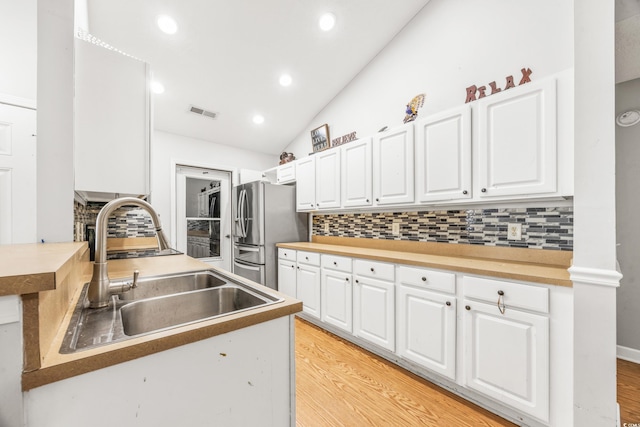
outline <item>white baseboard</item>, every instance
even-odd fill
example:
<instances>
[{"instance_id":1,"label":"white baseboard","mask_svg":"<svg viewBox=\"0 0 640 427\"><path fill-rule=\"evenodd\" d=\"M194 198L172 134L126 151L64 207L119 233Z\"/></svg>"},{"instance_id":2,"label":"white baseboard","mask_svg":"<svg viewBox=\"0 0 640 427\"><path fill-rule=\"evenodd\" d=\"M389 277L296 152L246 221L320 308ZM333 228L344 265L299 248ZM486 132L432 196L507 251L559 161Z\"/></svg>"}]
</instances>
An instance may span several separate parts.
<instances>
[{"instance_id":1,"label":"white baseboard","mask_svg":"<svg viewBox=\"0 0 640 427\"><path fill-rule=\"evenodd\" d=\"M617 358L636 363L640 364L640 350L626 347L618 345L617 348Z\"/></svg>"}]
</instances>

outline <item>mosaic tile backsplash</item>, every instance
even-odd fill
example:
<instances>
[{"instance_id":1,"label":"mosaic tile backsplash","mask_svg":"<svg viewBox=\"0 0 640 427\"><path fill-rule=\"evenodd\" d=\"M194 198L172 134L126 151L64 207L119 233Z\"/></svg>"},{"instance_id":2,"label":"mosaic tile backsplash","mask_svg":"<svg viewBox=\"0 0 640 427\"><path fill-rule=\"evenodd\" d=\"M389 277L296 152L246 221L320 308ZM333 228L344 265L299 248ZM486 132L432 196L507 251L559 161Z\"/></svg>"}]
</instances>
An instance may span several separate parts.
<instances>
[{"instance_id":1,"label":"mosaic tile backsplash","mask_svg":"<svg viewBox=\"0 0 640 427\"><path fill-rule=\"evenodd\" d=\"M155 237L155 230L151 218L147 212L142 209L134 207L123 207L118 209L112 214L108 220L107 237L112 238L137 237ZM88 224L95 224L99 212L106 203L90 202L85 206L76 202L74 205L74 222L81 225L81 230L84 230L84 226ZM83 240L80 236L75 236L75 240Z\"/></svg>"},{"instance_id":2,"label":"mosaic tile backsplash","mask_svg":"<svg viewBox=\"0 0 640 427\"><path fill-rule=\"evenodd\" d=\"M507 208L420 212L362 213L313 215L313 235L399 240L468 244L554 250L573 250L573 207L538 208ZM507 240L508 223L522 223L522 240ZM392 223L399 223L399 235L392 234ZM325 232L326 223L329 231Z\"/></svg>"}]
</instances>

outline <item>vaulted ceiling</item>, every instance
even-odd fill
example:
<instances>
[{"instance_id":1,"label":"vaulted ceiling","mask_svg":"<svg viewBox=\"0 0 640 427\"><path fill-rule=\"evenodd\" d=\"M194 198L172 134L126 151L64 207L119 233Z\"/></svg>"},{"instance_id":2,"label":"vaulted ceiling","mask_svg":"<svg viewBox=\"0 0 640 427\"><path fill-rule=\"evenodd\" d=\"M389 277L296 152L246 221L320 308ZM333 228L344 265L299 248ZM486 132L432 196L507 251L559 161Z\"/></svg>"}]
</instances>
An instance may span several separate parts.
<instances>
[{"instance_id":1,"label":"vaulted ceiling","mask_svg":"<svg viewBox=\"0 0 640 427\"><path fill-rule=\"evenodd\" d=\"M300 133L308 128L310 122L393 38L430 0L234 0L87 0L90 33L116 48L150 63L156 80L164 84L165 92L154 96L154 127L159 130L276 155ZM620 82L640 77L640 0L616 0L616 81ZM164 13L176 19L178 30L173 36L162 33L156 25L156 18ZM319 29L317 20L324 11L336 15L336 27L327 33ZM191 105L217 114L215 118L190 113ZM286 87L279 85L279 77L285 73L291 75L292 83ZM261 125L251 121L256 114L265 117Z\"/></svg>"},{"instance_id":2,"label":"vaulted ceiling","mask_svg":"<svg viewBox=\"0 0 640 427\"><path fill-rule=\"evenodd\" d=\"M165 92L154 96L154 127L159 130L276 155L306 127L316 114L360 72L393 38L429 0L390 1L386 0L233 0L88 0L89 32L104 42L151 64L154 78L164 84ZM171 15L177 23L179 30L173 35L164 34L157 28L156 19L161 14ZM318 25L318 19L326 11L337 16L334 30L323 32ZM215 119L189 112L191 105L216 113ZM293 80L289 87L278 84L282 73L288 73ZM264 124L255 124L252 120L257 113L264 117Z\"/></svg>"}]
</instances>

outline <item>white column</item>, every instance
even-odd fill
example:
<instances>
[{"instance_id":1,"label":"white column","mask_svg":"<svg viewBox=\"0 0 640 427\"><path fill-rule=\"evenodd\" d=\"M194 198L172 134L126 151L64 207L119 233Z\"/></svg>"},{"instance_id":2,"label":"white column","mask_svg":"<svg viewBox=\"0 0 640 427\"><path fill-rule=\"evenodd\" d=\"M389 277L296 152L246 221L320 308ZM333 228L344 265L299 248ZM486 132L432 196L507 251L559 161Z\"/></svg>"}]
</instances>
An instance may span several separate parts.
<instances>
[{"instance_id":1,"label":"white column","mask_svg":"<svg viewBox=\"0 0 640 427\"><path fill-rule=\"evenodd\" d=\"M74 41L74 0L38 0L38 27L37 102L38 107L37 134L37 239L49 242L58 242L73 241L74 174L73 170L73 104L74 82L73 51Z\"/></svg>"},{"instance_id":2,"label":"white column","mask_svg":"<svg viewBox=\"0 0 640 427\"><path fill-rule=\"evenodd\" d=\"M615 139L614 116L615 111L614 44L614 0L597 2L587 1L574 1L575 87L575 186L574 261L570 270L574 288L574 426L615 426L617 414L616 405L616 290L621 276L616 270L615 191Z\"/></svg>"}]
</instances>

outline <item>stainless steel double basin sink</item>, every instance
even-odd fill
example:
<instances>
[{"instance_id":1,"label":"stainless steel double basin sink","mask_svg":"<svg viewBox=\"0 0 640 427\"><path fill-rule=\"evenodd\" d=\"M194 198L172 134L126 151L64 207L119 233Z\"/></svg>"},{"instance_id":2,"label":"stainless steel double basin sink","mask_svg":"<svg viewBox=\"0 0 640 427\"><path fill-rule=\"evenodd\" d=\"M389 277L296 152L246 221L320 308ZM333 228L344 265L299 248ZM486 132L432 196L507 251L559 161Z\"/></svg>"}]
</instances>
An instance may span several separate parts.
<instances>
[{"instance_id":1,"label":"stainless steel double basin sink","mask_svg":"<svg viewBox=\"0 0 640 427\"><path fill-rule=\"evenodd\" d=\"M96 309L89 308L86 299L87 283L84 288L76 307L60 351L62 353L70 353L169 329L277 303L284 300L277 295L225 276L211 270L203 270L199 272L139 278L137 287L117 296L112 296L108 307Z\"/></svg>"}]
</instances>

